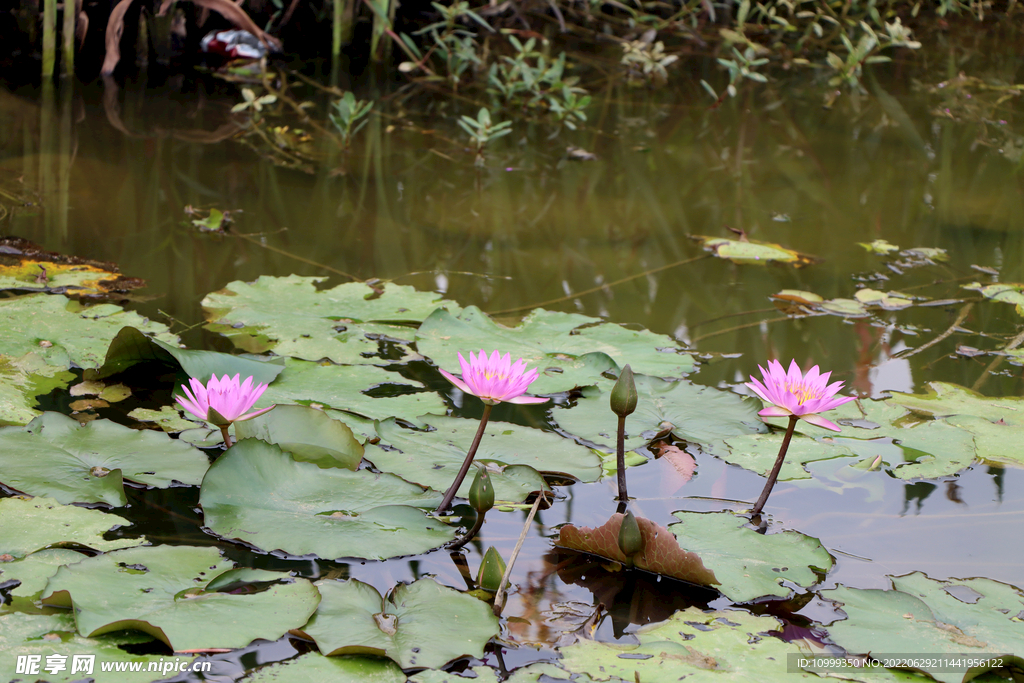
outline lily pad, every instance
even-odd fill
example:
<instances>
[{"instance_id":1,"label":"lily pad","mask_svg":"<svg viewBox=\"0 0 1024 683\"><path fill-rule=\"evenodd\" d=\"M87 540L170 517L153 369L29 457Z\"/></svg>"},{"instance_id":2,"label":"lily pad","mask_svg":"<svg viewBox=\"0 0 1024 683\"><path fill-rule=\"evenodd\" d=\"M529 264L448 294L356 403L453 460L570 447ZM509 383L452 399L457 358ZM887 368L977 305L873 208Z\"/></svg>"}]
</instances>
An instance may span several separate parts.
<instances>
[{"instance_id":1,"label":"lily pad","mask_svg":"<svg viewBox=\"0 0 1024 683\"><path fill-rule=\"evenodd\" d=\"M1014 283L996 283L985 285L976 282L964 286L964 289L972 290L980 292L984 297L992 300L1015 305L1017 314L1024 316L1024 284Z\"/></svg>"},{"instance_id":2,"label":"lily pad","mask_svg":"<svg viewBox=\"0 0 1024 683\"><path fill-rule=\"evenodd\" d=\"M588 553L613 560L622 564L699 585L712 586L719 584L714 573L705 567L698 555L683 550L669 530L645 518L636 518L641 534L640 551L629 559L619 547L619 535L624 515L616 513L602 526L596 528L578 527L570 524L560 527L557 546Z\"/></svg>"},{"instance_id":3,"label":"lily pad","mask_svg":"<svg viewBox=\"0 0 1024 683\"><path fill-rule=\"evenodd\" d=\"M733 602L741 603L764 597L788 598L794 591L783 582L806 588L816 585L833 564L832 558L817 539L792 531L769 534L761 534L745 526L748 520L729 512L711 513L677 512L673 514L681 521L668 527L676 537L681 547L698 555L706 568L712 571L720 583L716 588Z\"/></svg>"},{"instance_id":4,"label":"lily pad","mask_svg":"<svg viewBox=\"0 0 1024 683\"><path fill-rule=\"evenodd\" d=\"M645 683L675 683L684 679L689 683L748 680L769 683L806 679L820 680L810 673L787 673L787 656L802 652L795 644L787 643L768 634L783 628L778 620L768 616L757 616L741 611L718 611L706 613L694 606L673 615L669 620L639 628L632 634L640 644L607 643L586 639L562 648L561 666L570 672L588 674L594 681L641 681Z\"/></svg>"},{"instance_id":5,"label":"lily pad","mask_svg":"<svg viewBox=\"0 0 1024 683\"><path fill-rule=\"evenodd\" d=\"M968 415L983 418L991 422L1002 422L1009 425L1024 425L1024 399L1017 397L986 397L979 393L958 385L941 382L927 382L926 393L922 395L893 392L887 402L904 407L916 413L930 417L939 418L957 415Z\"/></svg>"},{"instance_id":6,"label":"lily pad","mask_svg":"<svg viewBox=\"0 0 1024 683\"><path fill-rule=\"evenodd\" d=\"M28 353L19 358L0 354L0 425L15 425L26 424L41 413L34 408L38 405L36 398L57 388L65 387L76 376L72 373L59 367L48 365L37 353Z\"/></svg>"},{"instance_id":7,"label":"lily pad","mask_svg":"<svg viewBox=\"0 0 1024 683\"><path fill-rule=\"evenodd\" d=\"M448 409L440 396L432 392L421 391L424 385L413 380L408 380L396 373L369 366L345 366L287 359L285 370L274 384L269 387L255 406L259 408L275 404L290 404L315 405L353 413L367 418L383 420L392 417L399 417L413 424L421 424L417 417L429 413L444 413ZM381 388L407 390L414 392L395 395L373 396L365 392Z\"/></svg>"},{"instance_id":8,"label":"lily pad","mask_svg":"<svg viewBox=\"0 0 1024 683\"><path fill-rule=\"evenodd\" d=\"M271 411L255 418L235 424L235 432L238 439L257 438L280 446L297 460L314 463L322 467L342 467L356 471L363 456L363 447L354 437L352 431L346 424L332 418L320 410L298 405L282 405Z\"/></svg>"},{"instance_id":9,"label":"lily pad","mask_svg":"<svg viewBox=\"0 0 1024 683\"><path fill-rule=\"evenodd\" d=\"M510 466L525 465L536 471L566 475L585 482L596 481L601 475L601 460L594 451L552 433L501 422L489 422L474 460L488 465L497 500L511 502L522 502L530 492L544 489L543 480ZM405 479L439 491L446 491L463 463L480 421L460 418L429 416L433 431L422 432L405 429L392 420L381 422L377 429L379 436L390 448L368 447L365 456L380 470L397 474ZM467 497L473 478L468 476L457 493L461 497Z\"/></svg>"},{"instance_id":10,"label":"lily pad","mask_svg":"<svg viewBox=\"0 0 1024 683\"><path fill-rule=\"evenodd\" d=\"M244 647L257 638L275 640L289 630L303 625L315 610L321 596L310 581L281 573L278 582L254 593L235 594L203 590L210 581L231 568L232 562L222 559L217 548L164 545L115 551L87 559L74 565L62 567L49 582L43 596L44 604L74 608L78 632L90 637L122 629L140 630L164 642L175 650Z\"/></svg>"},{"instance_id":11,"label":"lily pad","mask_svg":"<svg viewBox=\"0 0 1024 683\"><path fill-rule=\"evenodd\" d=\"M153 322L113 304L104 304L86 307L61 295L35 294L0 300L0 329L5 330L0 342L0 353L20 357L29 352L37 352L48 364L65 368L72 364L85 368L96 368L100 366L111 342L123 327L131 326L168 343L177 343L177 338L162 324Z\"/></svg>"},{"instance_id":12,"label":"lily pad","mask_svg":"<svg viewBox=\"0 0 1024 683\"><path fill-rule=\"evenodd\" d=\"M241 679L245 683L405 683L406 677L400 668L391 660L382 658L356 655L329 657L313 652L309 652L294 659L265 666Z\"/></svg>"},{"instance_id":13,"label":"lily pad","mask_svg":"<svg viewBox=\"0 0 1024 683\"><path fill-rule=\"evenodd\" d=\"M442 496L409 483L394 475L334 468L323 469L312 463L296 461L278 446L255 439L245 439L230 448L210 469L203 482L200 498L206 525L214 534L240 540L268 551L281 550L294 555L314 554L327 559L347 557L379 559L422 553L441 546L454 538L455 531L412 506L435 507Z\"/></svg>"},{"instance_id":14,"label":"lily pad","mask_svg":"<svg viewBox=\"0 0 1024 683\"><path fill-rule=\"evenodd\" d=\"M765 476L771 471L775 463L783 438L783 433L776 432L768 434L752 434L729 438L703 446L702 450L729 463ZM851 449L838 443L804 437L796 434L790 443L784 463L778 477L780 481L807 479L812 476L804 466L808 463L855 455Z\"/></svg>"},{"instance_id":15,"label":"lily pad","mask_svg":"<svg viewBox=\"0 0 1024 683\"><path fill-rule=\"evenodd\" d=\"M711 387L703 387L688 381L668 381L636 374L635 381L639 399L635 411L626 418L626 449L631 450L646 444L659 433L671 431L677 438L704 443L729 437L766 431L757 413L761 406L758 401ZM618 419L608 404L613 381L601 380L597 386L585 389L573 408L553 410L552 418L568 433L598 445L614 449Z\"/></svg>"},{"instance_id":16,"label":"lily pad","mask_svg":"<svg viewBox=\"0 0 1024 683\"><path fill-rule=\"evenodd\" d=\"M858 245L864 247L867 251L882 255L887 255L891 253L899 251L899 246L893 245L883 239L877 239L869 243L858 243Z\"/></svg>"},{"instance_id":17,"label":"lily pad","mask_svg":"<svg viewBox=\"0 0 1024 683\"><path fill-rule=\"evenodd\" d=\"M126 670L117 672L116 679L119 683L152 683L155 674L147 669L151 664L157 667L155 671L163 671L164 663L172 663L187 667L193 658L133 654L118 646L150 641L150 637L133 634L112 634L88 639L75 633L74 617L70 614L56 614L52 615L9 613L0 615L0 668L8 675L15 673L19 656L38 657L39 672L31 677L32 681L47 681L51 683L69 683L85 679L103 680L101 673L103 664L122 663L139 663L139 671ZM53 655L62 656L57 662L62 663L65 668L49 673L47 658Z\"/></svg>"},{"instance_id":18,"label":"lily pad","mask_svg":"<svg viewBox=\"0 0 1024 683\"><path fill-rule=\"evenodd\" d=\"M660 377L680 377L694 370L695 362L672 338L647 331L637 331L582 315L535 309L515 327L501 326L476 307L471 306L456 315L444 309L437 310L422 324L416 336L418 350L442 368L455 374L462 374L457 355L460 351L465 358L469 352L498 350L511 354L512 360L523 358L529 368L537 368L541 374L530 386L529 393L542 395L567 391L575 387L595 384L607 370L617 373L623 365L630 364L634 372Z\"/></svg>"},{"instance_id":19,"label":"lily pad","mask_svg":"<svg viewBox=\"0 0 1024 683\"><path fill-rule=\"evenodd\" d=\"M4 563L0 563L0 583L16 580L21 583L10 591L13 597L32 597L42 592L49 578L55 574L60 566L74 564L88 557L73 550L61 548L48 548L33 553L22 559Z\"/></svg>"},{"instance_id":20,"label":"lily pad","mask_svg":"<svg viewBox=\"0 0 1024 683\"><path fill-rule=\"evenodd\" d=\"M441 306L457 308L456 304L434 293L417 291L412 287L388 283L375 286L359 283L347 283L319 292L315 284L327 278L292 276L285 277L261 276L253 284L237 281L228 284L226 288L208 295L202 302L208 322L207 328L229 336L235 344L252 352L272 351L279 355L314 361L324 359L343 364L381 364L387 362L377 356L380 338L411 339L413 332L412 328L371 323L419 323Z\"/></svg>"},{"instance_id":21,"label":"lily pad","mask_svg":"<svg viewBox=\"0 0 1024 683\"><path fill-rule=\"evenodd\" d=\"M738 264L751 264L764 265L771 262L783 263L799 268L815 263L821 262L819 258L809 255L800 253L773 243L702 236L691 236L691 238L701 243L704 249L712 253L719 258L726 259Z\"/></svg>"},{"instance_id":22,"label":"lily pad","mask_svg":"<svg viewBox=\"0 0 1024 683\"><path fill-rule=\"evenodd\" d=\"M103 535L114 528L132 525L129 521L119 516L76 506L62 505L51 498L40 497L29 500L18 497L0 499L0 529L4 530L0 543L0 554L20 558L44 548L68 545L80 545L103 551L129 547L146 543L146 538L104 540Z\"/></svg>"},{"instance_id":23,"label":"lily pad","mask_svg":"<svg viewBox=\"0 0 1024 683\"><path fill-rule=\"evenodd\" d=\"M369 654L389 657L403 668L438 668L460 656L482 657L486 643L500 631L499 621L486 603L439 584L431 579L422 579L409 584L399 584L383 597L371 586L356 580L317 582L323 600L316 613L302 631L315 640L321 652L329 655L350 654ZM439 628L439 618L443 618L443 626Z\"/></svg>"},{"instance_id":24,"label":"lily pad","mask_svg":"<svg viewBox=\"0 0 1024 683\"><path fill-rule=\"evenodd\" d=\"M104 378L123 371L139 363L156 362L181 368L188 376L198 379L205 384L213 374L233 376L239 374L243 379L252 375L256 383L270 383L283 371L283 363L278 359L263 361L212 351L183 349L159 339L155 339L132 327L125 327L119 331L109 345L102 366L88 375L94 379Z\"/></svg>"},{"instance_id":25,"label":"lily pad","mask_svg":"<svg viewBox=\"0 0 1024 683\"><path fill-rule=\"evenodd\" d=\"M986 578L934 580L918 571L904 576L890 577L893 590L859 589L842 586L821 592L822 597L839 603L848 617L827 627L831 640L851 653L900 653L906 656L920 655L924 658L938 658L943 655L958 655L983 659L996 655L1017 655L1003 661L1019 667L1024 665L1019 653L1024 637L1024 624L1018 616L1024 609L1024 594L1015 587ZM918 668L942 683L959 683L967 679L968 667L945 666L939 667L922 666ZM978 673L991 670L993 666L981 666L971 672Z\"/></svg>"},{"instance_id":26,"label":"lily pad","mask_svg":"<svg viewBox=\"0 0 1024 683\"><path fill-rule=\"evenodd\" d=\"M63 503L82 502L101 502L116 506L124 505L126 501L121 478L164 489L176 482L188 485L199 485L209 464L204 454L162 433L134 430L107 420L96 420L83 425L60 413L46 412L24 427L8 427L0 429L0 476L4 485L27 494L50 496Z\"/></svg>"},{"instance_id":27,"label":"lily pad","mask_svg":"<svg viewBox=\"0 0 1024 683\"><path fill-rule=\"evenodd\" d=\"M867 306L875 306L880 307L886 310L898 310L912 306L915 302L907 296L897 292L883 292L869 288L864 288L857 291L854 296L857 301Z\"/></svg>"},{"instance_id":28,"label":"lily pad","mask_svg":"<svg viewBox=\"0 0 1024 683\"><path fill-rule=\"evenodd\" d=\"M183 417L183 412L170 406L163 406L158 410L143 408L137 408L128 413L128 416L142 422L155 422L162 431L169 433L178 433L186 430L195 429L203 426L205 424L189 420Z\"/></svg>"}]
</instances>

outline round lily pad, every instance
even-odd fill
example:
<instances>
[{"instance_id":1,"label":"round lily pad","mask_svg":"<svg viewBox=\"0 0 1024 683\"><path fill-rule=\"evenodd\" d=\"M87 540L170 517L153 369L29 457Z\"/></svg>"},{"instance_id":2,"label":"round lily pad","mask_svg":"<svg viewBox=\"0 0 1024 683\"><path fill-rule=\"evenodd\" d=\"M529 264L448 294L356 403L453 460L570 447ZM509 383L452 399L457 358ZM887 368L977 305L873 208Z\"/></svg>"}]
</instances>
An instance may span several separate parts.
<instances>
[{"instance_id":1,"label":"round lily pad","mask_svg":"<svg viewBox=\"0 0 1024 683\"><path fill-rule=\"evenodd\" d=\"M441 546L454 538L454 531L413 506L432 508L440 502L441 495L409 483L394 475L334 468L323 469L312 463L296 461L279 447L256 439L245 439L233 446L211 468L203 482L200 498L206 526L218 535L243 541L269 551L280 550L296 555L314 554L329 559L347 557L378 559L422 553Z\"/></svg>"}]
</instances>

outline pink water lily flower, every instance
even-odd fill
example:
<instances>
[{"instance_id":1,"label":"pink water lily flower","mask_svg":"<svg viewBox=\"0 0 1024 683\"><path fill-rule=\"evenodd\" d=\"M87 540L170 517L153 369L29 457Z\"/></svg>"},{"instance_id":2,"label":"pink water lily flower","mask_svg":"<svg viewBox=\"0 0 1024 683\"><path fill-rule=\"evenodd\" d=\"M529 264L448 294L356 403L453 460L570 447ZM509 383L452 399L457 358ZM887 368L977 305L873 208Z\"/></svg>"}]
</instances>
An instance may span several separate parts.
<instances>
[{"instance_id":1,"label":"pink water lily flower","mask_svg":"<svg viewBox=\"0 0 1024 683\"><path fill-rule=\"evenodd\" d=\"M471 351L469 362L465 360L460 352L458 356L462 371L462 380L442 369L440 371L445 377L463 392L477 396L486 403L492 405L502 402L521 404L533 404L547 402L547 398L528 397L523 395L539 374L537 368L525 372L526 361L520 358L513 364L509 353L502 356L496 349L489 357L482 349L476 357Z\"/></svg>"},{"instance_id":2,"label":"pink water lily flower","mask_svg":"<svg viewBox=\"0 0 1024 683\"><path fill-rule=\"evenodd\" d=\"M191 388L182 385L182 389L187 398L179 396L174 398L180 405L194 415L221 427L237 422L248 420L271 410L274 406L246 413L259 399L267 388L268 384L258 384L254 386L254 378L250 376L245 381L240 383L240 374L230 378L226 374L220 379L214 374L206 385L193 377L189 382Z\"/></svg>"},{"instance_id":3,"label":"pink water lily flower","mask_svg":"<svg viewBox=\"0 0 1024 683\"><path fill-rule=\"evenodd\" d=\"M787 373L779 361L769 361L767 371L759 365L764 383L753 377L746 385L765 401L774 404L758 412L761 417L780 417L795 416L811 424L834 431L841 431L841 427L818 414L835 408L855 399L855 397L834 396L843 386L843 381L828 384L831 372L820 374L818 366L814 366L804 375L794 359Z\"/></svg>"}]
</instances>

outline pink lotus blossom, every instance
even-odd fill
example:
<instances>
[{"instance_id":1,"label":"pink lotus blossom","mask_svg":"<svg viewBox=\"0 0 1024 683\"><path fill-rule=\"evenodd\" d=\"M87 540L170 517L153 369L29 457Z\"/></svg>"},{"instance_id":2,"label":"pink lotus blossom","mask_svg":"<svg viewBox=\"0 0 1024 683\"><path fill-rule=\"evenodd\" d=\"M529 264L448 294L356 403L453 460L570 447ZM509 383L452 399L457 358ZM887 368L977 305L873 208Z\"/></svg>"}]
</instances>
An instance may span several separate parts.
<instances>
[{"instance_id":1,"label":"pink lotus blossom","mask_svg":"<svg viewBox=\"0 0 1024 683\"><path fill-rule=\"evenodd\" d=\"M538 376L538 369L533 369L524 373L526 361L520 358L512 365L510 354L502 356L496 349L489 357L482 349L476 357L471 351L468 363L459 352L458 356L462 371L462 380L442 369L440 371L445 377L463 392L477 396L486 403L492 405L502 402L522 404L533 404L547 402L547 398L523 396L529 386Z\"/></svg>"},{"instance_id":2,"label":"pink lotus blossom","mask_svg":"<svg viewBox=\"0 0 1024 683\"><path fill-rule=\"evenodd\" d=\"M834 431L841 431L840 427L819 414L854 400L855 397L834 396L843 386L843 382L828 383L831 372L820 374L818 366L812 367L806 375L802 374L795 360L792 360L787 374L779 361L769 361L767 371L759 366L764 379L763 383L752 376L751 381L745 384L765 401L774 404L758 412L761 417L778 417L795 416L811 424Z\"/></svg>"},{"instance_id":3,"label":"pink lotus blossom","mask_svg":"<svg viewBox=\"0 0 1024 683\"><path fill-rule=\"evenodd\" d=\"M179 396L174 398L181 406L197 417L222 427L235 422L248 420L271 410L273 406L245 414L258 400L267 388L268 384L259 384L253 387L254 377L249 377L241 384L239 373L230 379L226 373L220 380L214 373L206 387L197 378L190 379L191 392L185 385L181 387L187 398Z\"/></svg>"}]
</instances>

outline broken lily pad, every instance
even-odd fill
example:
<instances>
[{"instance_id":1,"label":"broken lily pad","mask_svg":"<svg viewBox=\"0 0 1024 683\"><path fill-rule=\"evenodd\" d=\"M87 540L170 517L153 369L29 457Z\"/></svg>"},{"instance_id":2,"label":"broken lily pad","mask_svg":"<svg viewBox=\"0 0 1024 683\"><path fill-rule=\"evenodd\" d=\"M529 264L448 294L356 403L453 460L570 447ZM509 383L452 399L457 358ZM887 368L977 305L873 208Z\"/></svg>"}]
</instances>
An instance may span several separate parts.
<instances>
[{"instance_id":1,"label":"broken lily pad","mask_svg":"<svg viewBox=\"0 0 1024 683\"><path fill-rule=\"evenodd\" d=\"M476 307L470 306L456 315L444 309L437 310L423 322L416 336L417 349L440 367L454 374L461 374L458 353L467 359L470 352L498 350L511 354L512 362L522 357L530 368L537 368L541 374L530 386L529 393L543 395L567 391L576 387L595 384L607 370L617 373L623 365L630 364L634 372L659 377L680 377L694 370L695 362L672 338L645 330L637 331L582 315L535 309L515 327L500 325Z\"/></svg>"},{"instance_id":2,"label":"broken lily pad","mask_svg":"<svg viewBox=\"0 0 1024 683\"><path fill-rule=\"evenodd\" d=\"M712 586L719 584L714 573L705 567L698 555L683 550L669 530L645 518L636 518L641 534L640 550L630 558L625 555L619 546L619 533L624 515L616 513L603 525L595 528L579 527L570 524L560 527L557 546L588 553L613 560L622 564L699 585Z\"/></svg>"},{"instance_id":3,"label":"broken lily pad","mask_svg":"<svg viewBox=\"0 0 1024 683\"><path fill-rule=\"evenodd\" d=\"M463 656L482 657L486 643L500 631L499 621L485 602L442 585L429 578L406 584L399 584L383 597L371 586L356 580L340 581L322 581L317 584L323 599L316 613L302 631L314 640L323 654L369 654L388 657L404 668L439 668L451 660ZM439 619L444 621L439 629Z\"/></svg>"},{"instance_id":4,"label":"broken lily pad","mask_svg":"<svg viewBox=\"0 0 1024 683\"><path fill-rule=\"evenodd\" d=\"M63 503L81 502L90 503L101 502L116 506L124 505L126 501L121 479L164 489L176 482L188 485L198 485L209 465L207 457L199 451L162 433L134 430L107 420L96 420L83 425L61 413L45 412L24 427L8 427L0 429L0 481L11 488L27 494L51 496Z\"/></svg>"},{"instance_id":5,"label":"broken lily pad","mask_svg":"<svg viewBox=\"0 0 1024 683\"><path fill-rule=\"evenodd\" d=\"M487 464L497 500L509 502L522 502L531 491L543 490L546 486L536 471L566 475L585 482L596 481L601 475L601 460L594 451L553 433L502 422L489 422L475 457L475 462ZM403 428L393 420L382 421L377 428L377 433L390 449L377 446L367 447L365 458L382 471L396 473L405 479L444 492L452 483L465 458L479 424L478 420L451 417L429 416L433 431L423 432ZM467 477L457 495L467 497L472 481L472 477Z\"/></svg>"},{"instance_id":6,"label":"broken lily pad","mask_svg":"<svg viewBox=\"0 0 1024 683\"><path fill-rule=\"evenodd\" d=\"M200 499L206 526L214 533L229 539L237 539L268 551L280 550L295 555L313 554L328 559L347 557L379 559L423 553L441 546L454 538L456 532L413 506L432 508L440 502L441 494L427 491L392 474L375 474L367 470L353 471L337 467L322 469L313 463L296 461L278 446L256 439L244 439L233 446L212 465L202 484Z\"/></svg>"},{"instance_id":7,"label":"broken lily pad","mask_svg":"<svg viewBox=\"0 0 1024 683\"><path fill-rule=\"evenodd\" d=\"M347 283L319 292L315 285L327 278L291 276L284 277L262 276L252 283L234 281L222 290L210 294L201 302L209 323L206 328L229 336L237 346L256 353L270 350L279 355L314 361L325 359L342 364L380 364L388 362L378 356L378 338L412 339L413 328L378 323L419 323L440 307L458 308L456 304L433 292L419 292L412 287L383 283L374 287L361 283Z\"/></svg>"},{"instance_id":8,"label":"broken lily pad","mask_svg":"<svg viewBox=\"0 0 1024 683\"><path fill-rule=\"evenodd\" d=\"M703 387L688 381L667 381L653 377L636 375L635 382L639 399L635 411L626 418L626 449L631 450L646 444L658 434L669 431L678 438L703 443L738 435L764 432L766 428L757 413L761 405L755 400L711 387ZM594 387L588 387L572 409L554 409L551 416L565 432L599 445L614 449L618 419L609 406L610 391L615 382L603 379Z\"/></svg>"},{"instance_id":9,"label":"broken lily pad","mask_svg":"<svg viewBox=\"0 0 1024 683\"><path fill-rule=\"evenodd\" d=\"M131 522L119 516L76 506L62 505L52 498L40 497L29 500L19 497L0 498L0 529L4 530L0 541L0 554L20 558L44 548L79 545L102 551L141 545L147 542L145 538L104 540L102 535L116 527L130 526Z\"/></svg>"},{"instance_id":10,"label":"broken lily pad","mask_svg":"<svg viewBox=\"0 0 1024 683\"><path fill-rule=\"evenodd\" d=\"M318 592L310 581L279 572L277 583L266 582L257 592L236 594L204 590L211 581L232 568L232 563L222 558L217 548L163 545L114 551L60 569L47 585L43 598L44 604L74 608L78 632L88 637L124 629L142 631L162 641L176 651L215 648L240 648L259 638L275 640L289 630L305 624L321 599Z\"/></svg>"},{"instance_id":11,"label":"broken lily pad","mask_svg":"<svg viewBox=\"0 0 1024 683\"><path fill-rule=\"evenodd\" d=\"M1024 594L1016 587L986 578L935 580L918 571L904 576L890 577L893 590L859 589L842 586L821 592L822 597L839 603L847 618L827 626L831 640L853 654L882 653L900 653L908 658L918 654L923 659L939 658L944 655L957 655L981 659L996 655L1017 655L1001 658L1006 665L1023 666L1019 648L1024 640L1024 624L1018 616L1024 609ZM960 683L967 679L969 667L945 666L939 667L921 666L920 669L942 683ZM977 673L992 670L993 666L982 666L970 672Z\"/></svg>"},{"instance_id":12,"label":"broken lily pad","mask_svg":"<svg viewBox=\"0 0 1024 683\"><path fill-rule=\"evenodd\" d=\"M720 584L714 587L731 600L740 603L764 597L788 598L794 591L783 582L806 588L817 584L833 565L832 558L817 539L792 531L767 534L761 534L745 526L749 520L729 512L707 513L677 512L673 514L681 521L667 527L676 537L681 547L699 556L706 568L713 572Z\"/></svg>"}]
</instances>

